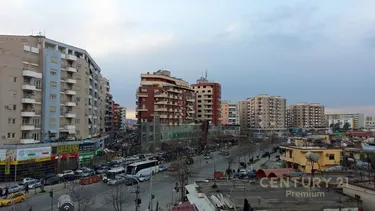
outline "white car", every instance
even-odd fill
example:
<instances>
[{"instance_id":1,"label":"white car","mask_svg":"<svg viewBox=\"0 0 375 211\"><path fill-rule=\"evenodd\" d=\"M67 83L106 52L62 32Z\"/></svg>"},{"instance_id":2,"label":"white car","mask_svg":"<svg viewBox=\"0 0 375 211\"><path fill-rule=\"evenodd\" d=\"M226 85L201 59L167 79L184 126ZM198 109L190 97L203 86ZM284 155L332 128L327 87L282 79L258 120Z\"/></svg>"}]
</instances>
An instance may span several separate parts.
<instances>
[{"instance_id":1,"label":"white car","mask_svg":"<svg viewBox=\"0 0 375 211\"><path fill-rule=\"evenodd\" d=\"M27 177L25 178L18 184L23 185L24 185L24 184L33 182L37 179Z\"/></svg>"},{"instance_id":2,"label":"white car","mask_svg":"<svg viewBox=\"0 0 375 211\"><path fill-rule=\"evenodd\" d=\"M74 175L74 172L71 170L66 170L61 173L57 175L57 176L61 178L67 175Z\"/></svg>"},{"instance_id":3,"label":"white car","mask_svg":"<svg viewBox=\"0 0 375 211\"><path fill-rule=\"evenodd\" d=\"M86 167L82 167L78 169L75 171L76 176L77 175L79 175L83 173L83 171L90 170L90 169Z\"/></svg>"}]
</instances>

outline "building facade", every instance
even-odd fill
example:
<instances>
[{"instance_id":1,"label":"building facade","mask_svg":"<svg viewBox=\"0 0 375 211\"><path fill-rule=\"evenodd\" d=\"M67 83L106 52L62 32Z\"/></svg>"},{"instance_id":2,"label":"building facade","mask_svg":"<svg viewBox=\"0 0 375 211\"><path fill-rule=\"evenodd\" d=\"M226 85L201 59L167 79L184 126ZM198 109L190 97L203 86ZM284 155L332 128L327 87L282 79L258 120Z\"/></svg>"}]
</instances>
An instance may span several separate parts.
<instances>
[{"instance_id":1,"label":"building facade","mask_svg":"<svg viewBox=\"0 0 375 211\"><path fill-rule=\"evenodd\" d=\"M13 144L20 143L24 144L51 141L59 139L71 140L88 138L97 136L101 133L100 114L100 98L99 94L101 73L100 68L85 50L52 40L42 36L22 36L0 35L0 77L2 81L0 92L0 114L1 118L0 123L0 144Z\"/></svg>"},{"instance_id":2,"label":"building facade","mask_svg":"<svg viewBox=\"0 0 375 211\"><path fill-rule=\"evenodd\" d=\"M365 128L368 129L375 129L375 116L366 116L365 119Z\"/></svg>"},{"instance_id":3,"label":"building facade","mask_svg":"<svg viewBox=\"0 0 375 211\"><path fill-rule=\"evenodd\" d=\"M141 74L141 82L136 94L137 101L136 116L139 122L153 122L155 117L159 118L161 124L175 125L192 122L194 121L195 107L195 102L196 100L194 92L189 83L179 78L172 77L170 71L164 70L159 70L159 71L152 73Z\"/></svg>"},{"instance_id":4,"label":"building facade","mask_svg":"<svg viewBox=\"0 0 375 211\"><path fill-rule=\"evenodd\" d=\"M363 113L355 113L351 114L326 114L326 118L328 122L328 126L332 125L331 124L331 123L341 121L341 122L346 121L351 121L349 120L353 119L353 124L351 124L351 128L357 129L364 128L365 126L365 118Z\"/></svg>"},{"instance_id":5,"label":"building facade","mask_svg":"<svg viewBox=\"0 0 375 211\"><path fill-rule=\"evenodd\" d=\"M286 129L286 99L279 96L270 96L263 94L264 95L259 95L253 98L249 98L248 111L248 124L249 130L255 134L259 132L259 134L284 132Z\"/></svg>"},{"instance_id":6,"label":"building facade","mask_svg":"<svg viewBox=\"0 0 375 211\"><path fill-rule=\"evenodd\" d=\"M233 103L229 101L222 101L221 104L221 124L224 125L239 125L239 116L238 103Z\"/></svg>"},{"instance_id":7,"label":"building facade","mask_svg":"<svg viewBox=\"0 0 375 211\"><path fill-rule=\"evenodd\" d=\"M208 81L207 78L202 78L198 80L197 79L197 83L192 85L196 95L197 100L196 105L196 114L195 116L197 120L208 120L211 124L218 125L221 123L221 85L218 83Z\"/></svg>"},{"instance_id":8,"label":"building facade","mask_svg":"<svg viewBox=\"0 0 375 211\"><path fill-rule=\"evenodd\" d=\"M239 119L239 123L240 127L241 135L248 135L248 128L249 112L248 114L249 101L247 100L243 101L240 101L237 103Z\"/></svg>"},{"instance_id":9,"label":"building facade","mask_svg":"<svg viewBox=\"0 0 375 211\"><path fill-rule=\"evenodd\" d=\"M326 127L325 116L325 110L324 106L319 104L320 103L297 103L299 104L289 106L287 109L287 126L290 128L322 128Z\"/></svg>"}]
</instances>

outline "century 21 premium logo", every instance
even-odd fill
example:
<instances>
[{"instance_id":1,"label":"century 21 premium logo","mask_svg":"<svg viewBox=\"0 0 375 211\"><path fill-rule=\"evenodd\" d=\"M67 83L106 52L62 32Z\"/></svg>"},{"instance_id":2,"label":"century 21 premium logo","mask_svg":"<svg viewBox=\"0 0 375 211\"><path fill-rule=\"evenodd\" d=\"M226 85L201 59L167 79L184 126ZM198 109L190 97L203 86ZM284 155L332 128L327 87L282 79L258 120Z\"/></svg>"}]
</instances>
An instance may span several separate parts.
<instances>
[{"instance_id":1,"label":"century 21 premium logo","mask_svg":"<svg viewBox=\"0 0 375 211\"><path fill-rule=\"evenodd\" d=\"M301 186L307 188L315 187L316 188L329 188L329 184L334 184L338 186L339 187L347 187L348 185L348 178L338 177L334 179L329 177L326 178L322 177L314 177L316 178L306 177L308 178L303 177L303 178L293 180L289 178L261 178L260 183L261 187L268 188L289 188L293 187L296 188Z\"/></svg>"}]
</instances>

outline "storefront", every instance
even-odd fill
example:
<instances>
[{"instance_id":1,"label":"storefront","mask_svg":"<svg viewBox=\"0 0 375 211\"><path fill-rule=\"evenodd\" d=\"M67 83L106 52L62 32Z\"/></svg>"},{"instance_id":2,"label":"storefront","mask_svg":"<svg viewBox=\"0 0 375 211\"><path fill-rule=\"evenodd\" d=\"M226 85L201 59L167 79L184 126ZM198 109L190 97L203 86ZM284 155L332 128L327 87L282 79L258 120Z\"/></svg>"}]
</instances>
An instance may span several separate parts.
<instances>
[{"instance_id":1,"label":"storefront","mask_svg":"<svg viewBox=\"0 0 375 211\"><path fill-rule=\"evenodd\" d=\"M78 144L72 144L68 145L61 145L53 147L52 148L52 154L51 159L55 161L56 163L56 168L58 173L65 170L74 170L78 168L78 164L79 146Z\"/></svg>"},{"instance_id":2,"label":"storefront","mask_svg":"<svg viewBox=\"0 0 375 211\"><path fill-rule=\"evenodd\" d=\"M89 167L93 165L94 153L95 152L85 152L81 153L80 151L79 156L79 166L82 166Z\"/></svg>"}]
</instances>

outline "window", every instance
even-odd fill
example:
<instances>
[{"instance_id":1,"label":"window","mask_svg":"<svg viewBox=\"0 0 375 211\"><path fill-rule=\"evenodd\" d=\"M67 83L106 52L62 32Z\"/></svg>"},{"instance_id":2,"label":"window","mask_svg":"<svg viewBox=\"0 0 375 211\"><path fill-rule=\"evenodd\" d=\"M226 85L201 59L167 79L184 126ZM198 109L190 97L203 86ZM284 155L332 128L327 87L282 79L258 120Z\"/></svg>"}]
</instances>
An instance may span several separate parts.
<instances>
[{"instance_id":1,"label":"window","mask_svg":"<svg viewBox=\"0 0 375 211\"><path fill-rule=\"evenodd\" d=\"M51 59L51 63L57 63L57 58L52 56Z\"/></svg>"},{"instance_id":2,"label":"window","mask_svg":"<svg viewBox=\"0 0 375 211\"><path fill-rule=\"evenodd\" d=\"M13 105L13 110L16 110L16 105Z\"/></svg>"},{"instance_id":3,"label":"window","mask_svg":"<svg viewBox=\"0 0 375 211\"><path fill-rule=\"evenodd\" d=\"M75 122L75 124L80 124L80 119L76 119Z\"/></svg>"},{"instance_id":4,"label":"window","mask_svg":"<svg viewBox=\"0 0 375 211\"><path fill-rule=\"evenodd\" d=\"M55 118L50 118L49 121L49 125L51 126L55 126L56 120Z\"/></svg>"},{"instance_id":5,"label":"window","mask_svg":"<svg viewBox=\"0 0 375 211\"><path fill-rule=\"evenodd\" d=\"M55 88L57 87L57 82L55 81L50 81L50 87Z\"/></svg>"},{"instance_id":6,"label":"window","mask_svg":"<svg viewBox=\"0 0 375 211\"><path fill-rule=\"evenodd\" d=\"M12 120L12 118L8 118L8 124L11 124Z\"/></svg>"},{"instance_id":7,"label":"window","mask_svg":"<svg viewBox=\"0 0 375 211\"><path fill-rule=\"evenodd\" d=\"M15 83L17 81L17 77L14 77L13 80Z\"/></svg>"},{"instance_id":8,"label":"window","mask_svg":"<svg viewBox=\"0 0 375 211\"><path fill-rule=\"evenodd\" d=\"M16 119L12 119L12 124L15 124Z\"/></svg>"},{"instance_id":9,"label":"window","mask_svg":"<svg viewBox=\"0 0 375 211\"><path fill-rule=\"evenodd\" d=\"M50 75L53 76L57 75L57 71L53 69L50 70Z\"/></svg>"},{"instance_id":10,"label":"window","mask_svg":"<svg viewBox=\"0 0 375 211\"><path fill-rule=\"evenodd\" d=\"M56 111L56 107L54 106L49 106L49 112L51 113L55 113Z\"/></svg>"},{"instance_id":11,"label":"window","mask_svg":"<svg viewBox=\"0 0 375 211\"><path fill-rule=\"evenodd\" d=\"M12 137L14 140L15 136L15 133L12 133Z\"/></svg>"},{"instance_id":12,"label":"window","mask_svg":"<svg viewBox=\"0 0 375 211\"><path fill-rule=\"evenodd\" d=\"M10 139L11 137L11 133L7 133L7 138Z\"/></svg>"},{"instance_id":13,"label":"window","mask_svg":"<svg viewBox=\"0 0 375 211\"><path fill-rule=\"evenodd\" d=\"M335 154L329 154L329 160L335 160L334 155Z\"/></svg>"},{"instance_id":14,"label":"window","mask_svg":"<svg viewBox=\"0 0 375 211\"><path fill-rule=\"evenodd\" d=\"M49 99L52 100L56 100L56 94L50 94Z\"/></svg>"}]
</instances>

